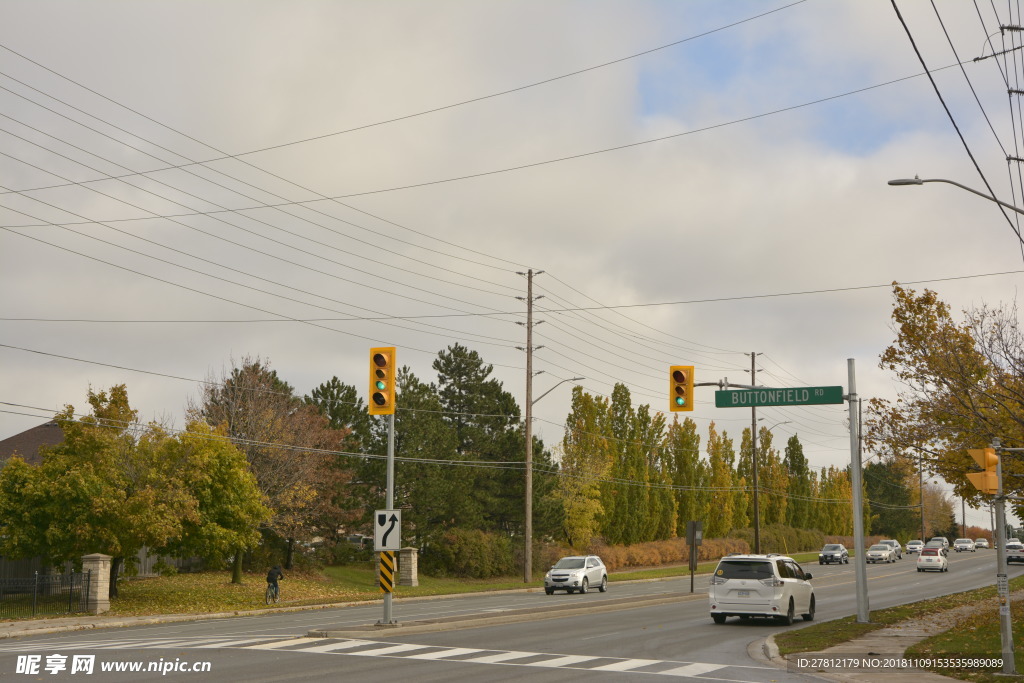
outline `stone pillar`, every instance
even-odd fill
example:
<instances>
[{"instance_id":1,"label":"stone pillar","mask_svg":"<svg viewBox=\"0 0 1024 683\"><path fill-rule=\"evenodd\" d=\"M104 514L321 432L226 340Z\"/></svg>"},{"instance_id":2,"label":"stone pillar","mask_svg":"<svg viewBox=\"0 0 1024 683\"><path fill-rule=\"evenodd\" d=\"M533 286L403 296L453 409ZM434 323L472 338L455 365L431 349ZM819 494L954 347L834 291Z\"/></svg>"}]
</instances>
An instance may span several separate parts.
<instances>
[{"instance_id":1,"label":"stone pillar","mask_svg":"<svg viewBox=\"0 0 1024 683\"><path fill-rule=\"evenodd\" d=\"M399 555L399 574L398 585L403 586L418 586L418 551L415 547L400 548Z\"/></svg>"},{"instance_id":2,"label":"stone pillar","mask_svg":"<svg viewBox=\"0 0 1024 683\"><path fill-rule=\"evenodd\" d=\"M109 585L112 556L96 553L82 557L82 567L83 573L89 572L89 583L86 604L87 610L95 614L100 614L110 609L109 596Z\"/></svg>"}]
</instances>

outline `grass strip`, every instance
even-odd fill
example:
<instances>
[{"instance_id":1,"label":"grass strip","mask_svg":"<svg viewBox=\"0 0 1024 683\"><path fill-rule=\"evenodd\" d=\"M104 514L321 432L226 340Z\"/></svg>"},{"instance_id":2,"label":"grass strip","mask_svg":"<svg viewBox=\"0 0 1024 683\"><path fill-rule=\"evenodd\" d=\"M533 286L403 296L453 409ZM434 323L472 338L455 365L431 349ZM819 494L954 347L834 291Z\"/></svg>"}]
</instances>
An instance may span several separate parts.
<instances>
[{"instance_id":1,"label":"grass strip","mask_svg":"<svg viewBox=\"0 0 1024 683\"><path fill-rule=\"evenodd\" d=\"M855 616L815 624L777 634L774 639L781 655L785 655L800 652L815 652L827 649L870 632L916 618L932 615L941 620L941 612L967 604L978 604L980 608L986 601L993 602L997 593L994 585L981 588L873 611L869 613L870 624L857 623ZM1024 575L1010 581L1010 591L1024 589ZM999 650L998 633L995 651Z\"/></svg>"}]
</instances>

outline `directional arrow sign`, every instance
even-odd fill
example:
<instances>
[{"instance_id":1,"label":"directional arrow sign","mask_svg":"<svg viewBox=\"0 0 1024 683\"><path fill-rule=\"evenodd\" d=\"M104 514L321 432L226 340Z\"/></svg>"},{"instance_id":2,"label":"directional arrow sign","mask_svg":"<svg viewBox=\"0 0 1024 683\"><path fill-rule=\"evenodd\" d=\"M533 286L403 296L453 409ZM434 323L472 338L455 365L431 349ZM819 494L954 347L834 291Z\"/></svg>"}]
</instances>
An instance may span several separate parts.
<instances>
[{"instance_id":1,"label":"directional arrow sign","mask_svg":"<svg viewBox=\"0 0 1024 683\"><path fill-rule=\"evenodd\" d=\"M376 510L374 517L374 552L400 550L401 540L401 510Z\"/></svg>"}]
</instances>

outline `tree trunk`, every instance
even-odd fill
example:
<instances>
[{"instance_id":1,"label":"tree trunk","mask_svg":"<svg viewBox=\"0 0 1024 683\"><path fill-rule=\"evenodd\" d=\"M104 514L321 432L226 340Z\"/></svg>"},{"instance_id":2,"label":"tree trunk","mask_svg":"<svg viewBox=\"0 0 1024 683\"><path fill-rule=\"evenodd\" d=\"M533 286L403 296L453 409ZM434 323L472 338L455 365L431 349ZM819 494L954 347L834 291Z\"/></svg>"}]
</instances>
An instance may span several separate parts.
<instances>
[{"instance_id":1,"label":"tree trunk","mask_svg":"<svg viewBox=\"0 0 1024 683\"><path fill-rule=\"evenodd\" d=\"M235 552L232 570L232 578L231 583L236 584L242 584L242 565L243 551L239 549Z\"/></svg>"},{"instance_id":2,"label":"tree trunk","mask_svg":"<svg viewBox=\"0 0 1024 683\"><path fill-rule=\"evenodd\" d=\"M285 563L284 568L291 570L293 566L294 538L288 538L287 541L287 549Z\"/></svg>"},{"instance_id":3,"label":"tree trunk","mask_svg":"<svg viewBox=\"0 0 1024 683\"><path fill-rule=\"evenodd\" d=\"M109 583L108 598L112 599L118 597L117 579L124 561L124 557L114 557L111 562Z\"/></svg>"}]
</instances>

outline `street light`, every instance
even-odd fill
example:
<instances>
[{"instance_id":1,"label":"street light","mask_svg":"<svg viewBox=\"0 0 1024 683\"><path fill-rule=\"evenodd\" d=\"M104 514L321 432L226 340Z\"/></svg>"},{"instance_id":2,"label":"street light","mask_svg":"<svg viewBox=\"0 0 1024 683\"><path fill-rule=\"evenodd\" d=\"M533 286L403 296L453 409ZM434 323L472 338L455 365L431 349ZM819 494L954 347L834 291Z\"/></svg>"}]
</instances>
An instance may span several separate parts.
<instances>
[{"instance_id":1,"label":"street light","mask_svg":"<svg viewBox=\"0 0 1024 683\"><path fill-rule=\"evenodd\" d=\"M1020 214L1024 214L1024 210L1010 204L1004 202L990 195L978 191L954 181L946 179L921 179L915 176L913 179L894 179L888 181L888 185L893 186L921 185L925 183L939 182L953 185L1007 208Z\"/></svg>"},{"instance_id":2,"label":"street light","mask_svg":"<svg viewBox=\"0 0 1024 683\"><path fill-rule=\"evenodd\" d=\"M526 407L525 432L525 501L524 540L525 544L524 551L524 583L532 583L532 538L533 534L532 523L532 475L533 471L532 426L532 406L560 385L566 382L583 380L582 376L564 379L536 398L531 400L528 393L528 403Z\"/></svg>"}]
</instances>

